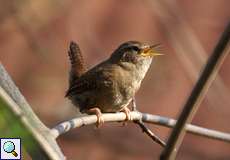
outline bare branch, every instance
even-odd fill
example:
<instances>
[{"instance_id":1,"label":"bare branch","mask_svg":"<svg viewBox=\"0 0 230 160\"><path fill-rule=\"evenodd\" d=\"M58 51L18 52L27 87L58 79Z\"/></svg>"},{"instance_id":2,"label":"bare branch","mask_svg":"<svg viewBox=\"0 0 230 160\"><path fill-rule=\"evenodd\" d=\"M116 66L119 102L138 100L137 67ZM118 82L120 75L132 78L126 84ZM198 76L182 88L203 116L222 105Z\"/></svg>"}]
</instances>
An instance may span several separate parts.
<instances>
[{"instance_id":1,"label":"bare branch","mask_svg":"<svg viewBox=\"0 0 230 160\"><path fill-rule=\"evenodd\" d=\"M137 124L142 130L147 135L155 142L159 144L163 147L167 146L165 145L167 144L156 135L143 123L142 119L138 120L134 120L133 122ZM133 97L132 100L132 111L137 111L137 107L135 97Z\"/></svg>"},{"instance_id":2,"label":"bare branch","mask_svg":"<svg viewBox=\"0 0 230 160\"><path fill-rule=\"evenodd\" d=\"M80 127L87 125L94 124L98 121L96 115L88 115L86 116L78 117L61 123L55 126L51 131L54 137L56 138L61 135L71 130L72 129ZM187 124L185 129L188 133L192 133L192 134L201 136L226 142L230 143L230 134L221 132L219 131L208 129L201 127L189 124ZM167 127L172 128L176 125L176 120L161 116L144 113L134 111L130 113L132 119L134 120L138 120L142 119L142 121L148 123L155 124ZM125 121L126 117L125 113L120 112L118 113L108 113L102 114L103 117L105 122L118 122Z\"/></svg>"},{"instance_id":3,"label":"bare branch","mask_svg":"<svg viewBox=\"0 0 230 160\"><path fill-rule=\"evenodd\" d=\"M147 134L153 141L157 143L163 147L167 146L166 145L166 144L163 140L153 133L150 129L146 127L144 123L140 120L136 120L138 121L132 121L137 124L138 124L140 128L141 128L143 132Z\"/></svg>"}]
</instances>

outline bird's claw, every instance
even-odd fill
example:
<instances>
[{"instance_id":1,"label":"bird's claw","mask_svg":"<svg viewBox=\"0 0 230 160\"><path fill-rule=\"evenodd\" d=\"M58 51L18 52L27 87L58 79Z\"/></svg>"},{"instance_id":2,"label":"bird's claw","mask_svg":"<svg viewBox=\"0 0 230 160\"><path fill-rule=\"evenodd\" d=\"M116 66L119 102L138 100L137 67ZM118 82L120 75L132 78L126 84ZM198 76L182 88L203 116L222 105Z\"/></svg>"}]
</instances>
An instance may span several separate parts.
<instances>
[{"instance_id":1,"label":"bird's claw","mask_svg":"<svg viewBox=\"0 0 230 160\"><path fill-rule=\"evenodd\" d=\"M129 108L125 107L120 111L123 112L124 112L126 116L125 122L123 122L122 126L126 126L127 125L127 121L132 121L132 118L130 112L131 112Z\"/></svg>"},{"instance_id":2,"label":"bird's claw","mask_svg":"<svg viewBox=\"0 0 230 160\"><path fill-rule=\"evenodd\" d=\"M130 114L131 111L127 108L127 110L124 110L124 112L126 115L126 121L132 121L132 118Z\"/></svg>"},{"instance_id":3,"label":"bird's claw","mask_svg":"<svg viewBox=\"0 0 230 160\"><path fill-rule=\"evenodd\" d=\"M101 127L104 122L104 120L102 116L102 114L100 108L96 107L92 108L86 111L86 112L90 114L94 113L97 117L96 127L98 128Z\"/></svg>"},{"instance_id":4,"label":"bird's claw","mask_svg":"<svg viewBox=\"0 0 230 160\"><path fill-rule=\"evenodd\" d=\"M96 127L99 128L103 125L101 124L104 124L104 117L103 119L102 114L96 114L97 118L97 120Z\"/></svg>"}]
</instances>

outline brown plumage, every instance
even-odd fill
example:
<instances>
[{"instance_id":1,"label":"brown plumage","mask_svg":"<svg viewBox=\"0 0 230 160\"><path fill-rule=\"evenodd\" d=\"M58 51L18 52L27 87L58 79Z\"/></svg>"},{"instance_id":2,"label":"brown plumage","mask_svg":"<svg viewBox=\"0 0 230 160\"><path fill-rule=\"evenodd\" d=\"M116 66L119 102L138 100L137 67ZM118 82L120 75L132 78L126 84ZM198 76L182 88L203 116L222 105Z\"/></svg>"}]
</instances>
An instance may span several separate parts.
<instances>
[{"instance_id":1,"label":"brown plumage","mask_svg":"<svg viewBox=\"0 0 230 160\"><path fill-rule=\"evenodd\" d=\"M79 78L86 70L83 57L79 46L78 44L72 41L71 40L68 53L71 66L69 79L69 85L72 86L75 80Z\"/></svg>"},{"instance_id":2,"label":"brown plumage","mask_svg":"<svg viewBox=\"0 0 230 160\"><path fill-rule=\"evenodd\" d=\"M71 52L75 50L76 45L72 45L76 43L71 43L69 52L71 64L72 64L70 78L70 85L66 95L73 103L75 105L80 108L81 113L95 113L98 117L98 123L104 122L101 116L101 112L118 112L124 110L127 116L127 119L129 119L128 110L127 106L130 102L138 90L145 75L150 66L153 56L160 55L153 49L157 46L152 46L148 45L135 41L130 41L120 45L113 53L108 59L97 65L91 69L85 72L83 61L79 47L76 53L72 54ZM75 55L79 56L78 59ZM73 64L78 64L74 66Z\"/></svg>"}]
</instances>

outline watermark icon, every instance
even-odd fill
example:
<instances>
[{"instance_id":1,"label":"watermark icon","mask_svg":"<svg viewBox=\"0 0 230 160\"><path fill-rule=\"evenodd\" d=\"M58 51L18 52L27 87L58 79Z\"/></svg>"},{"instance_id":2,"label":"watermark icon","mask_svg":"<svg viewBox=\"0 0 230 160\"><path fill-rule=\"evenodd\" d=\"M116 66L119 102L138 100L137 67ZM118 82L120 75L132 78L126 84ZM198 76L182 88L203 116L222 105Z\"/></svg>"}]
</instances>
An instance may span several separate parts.
<instances>
[{"instance_id":1,"label":"watermark icon","mask_svg":"<svg viewBox=\"0 0 230 160\"><path fill-rule=\"evenodd\" d=\"M0 153L0 160L21 160L21 139L19 138L0 138L0 147L1 145L0 150L1 148Z\"/></svg>"}]
</instances>

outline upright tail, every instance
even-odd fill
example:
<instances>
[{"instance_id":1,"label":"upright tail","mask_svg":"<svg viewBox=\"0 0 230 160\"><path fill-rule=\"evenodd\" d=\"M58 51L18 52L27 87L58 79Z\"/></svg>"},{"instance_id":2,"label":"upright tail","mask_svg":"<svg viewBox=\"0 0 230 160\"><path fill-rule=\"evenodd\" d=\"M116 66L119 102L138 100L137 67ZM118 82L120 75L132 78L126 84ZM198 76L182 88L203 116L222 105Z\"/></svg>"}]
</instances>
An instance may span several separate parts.
<instances>
[{"instance_id":1,"label":"upright tail","mask_svg":"<svg viewBox=\"0 0 230 160\"><path fill-rule=\"evenodd\" d=\"M75 73L78 77L82 75L81 74L85 72L86 68L85 70L85 66L82 54L80 48L77 43L76 43L72 41L71 40L68 53L71 65L71 68L74 69Z\"/></svg>"},{"instance_id":2,"label":"upright tail","mask_svg":"<svg viewBox=\"0 0 230 160\"><path fill-rule=\"evenodd\" d=\"M69 77L69 88L71 88L71 87L74 83L86 70L82 54L80 48L77 43L76 43L73 41L71 41L69 47L68 53L71 67Z\"/></svg>"}]
</instances>

